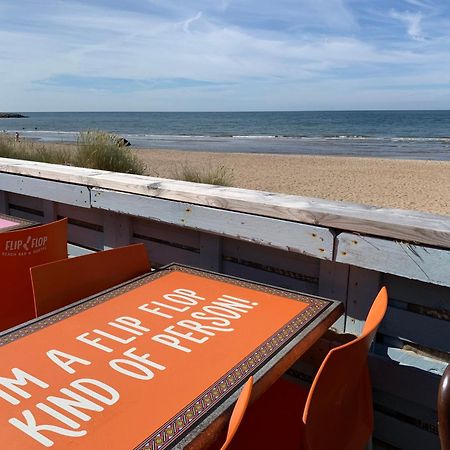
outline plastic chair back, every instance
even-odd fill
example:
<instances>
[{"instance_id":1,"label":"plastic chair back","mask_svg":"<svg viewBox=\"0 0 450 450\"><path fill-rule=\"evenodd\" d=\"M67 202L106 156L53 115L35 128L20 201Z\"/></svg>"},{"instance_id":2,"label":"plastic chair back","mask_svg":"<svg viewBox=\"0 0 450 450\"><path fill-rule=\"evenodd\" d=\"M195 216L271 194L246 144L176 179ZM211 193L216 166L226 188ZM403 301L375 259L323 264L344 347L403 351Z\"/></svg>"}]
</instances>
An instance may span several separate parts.
<instances>
[{"instance_id":1,"label":"plastic chair back","mask_svg":"<svg viewBox=\"0 0 450 450\"><path fill-rule=\"evenodd\" d=\"M144 244L137 244L89 254L59 261L31 268L31 274L36 312L37 317L102 291L150 271L150 265L146 249Z\"/></svg>"},{"instance_id":2,"label":"plastic chair back","mask_svg":"<svg viewBox=\"0 0 450 450\"><path fill-rule=\"evenodd\" d=\"M43 225L7 232L0 234L0 331L4 330L29 320L35 317L35 312L30 274L30 267L67 258L67 218Z\"/></svg>"},{"instance_id":3,"label":"plastic chair back","mask_svg":"<svg viewBox=\"0 0 450 450\"><path fill-rule=\"evenodd\" d=\"M438 427L442 450L450 450L450 363L444 372L440 382L438 394Z\"/></svg>"},{"instance_id":4,"label":"plastic chair back","mask_svg":"<svg viewBox=\"0 0 450 450\"><path fill-rule=\"evenodd\" d=\"M226 440L222 446L220 450L224 450L227 449L238 429L248 405L252 390L253 384L253 377L251 376L247 381L244 386L241 392L233 410L230 420L227 433Z\"/></svg>"},{"instance_id":5,"label":"plastic chair back","mask_svg":"<svg viewBox=\"0 0 450 450\"><path fill-rule=\"evenodd\" d=\"M315 450L361 450L367 443L373 430L373 410L370 380L367 361L368 352L380 323L383 318L387 308L387 293L386 288L382 288L375 300L369 312L362 334L354 340L331 350L322 363L310 389L303 413L304 434L302 433L303 444L302 449Z\"/></svg>"}]
</instances>

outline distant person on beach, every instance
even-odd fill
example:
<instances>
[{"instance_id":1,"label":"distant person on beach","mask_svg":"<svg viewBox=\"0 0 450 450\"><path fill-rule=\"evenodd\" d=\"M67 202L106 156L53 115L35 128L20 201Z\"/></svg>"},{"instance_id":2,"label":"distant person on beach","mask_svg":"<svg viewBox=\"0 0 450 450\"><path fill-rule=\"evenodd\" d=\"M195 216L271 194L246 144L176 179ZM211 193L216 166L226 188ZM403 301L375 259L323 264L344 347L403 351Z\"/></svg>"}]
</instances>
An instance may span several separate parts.
<instances>
[{"instance_id":1,"label":"distant person on beach","mask_svg":"<svg viewBox=\"0 0 450 450\"><path fill-rule=\"evenodd\" d=\"M19 132L16 132L15 135L15 140L16 142L20 142L20 139Z\"/></svg>"}]
</instances>

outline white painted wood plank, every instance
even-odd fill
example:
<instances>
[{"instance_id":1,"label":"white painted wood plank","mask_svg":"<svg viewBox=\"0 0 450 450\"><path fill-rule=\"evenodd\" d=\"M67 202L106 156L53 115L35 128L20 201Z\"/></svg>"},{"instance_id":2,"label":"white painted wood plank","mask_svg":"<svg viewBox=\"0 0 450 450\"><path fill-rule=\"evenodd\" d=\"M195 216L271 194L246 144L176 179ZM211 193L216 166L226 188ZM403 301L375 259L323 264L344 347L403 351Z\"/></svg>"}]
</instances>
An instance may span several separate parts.
<instances>
[{"instance_id":1,"label":"white painted wood plank","mask_svg":"<svg viewBox=\"0 0 450 450\"><path fill-rule=\"evenodd\" d=\"M233 188L206 185L123 174L108 174L92 176L100 187L170 199L195 203L290 220L371 234L440 245L450 247L450 218L430 214L394 209L386 209L343 202L335 202L318 199Z\"/></svg>"},{"instance_id":2,"label":"white painted wood plank","mask_svg":"<svg viewBox=\"0 0 450 450\"><path fill-rule=\"evenodd\" d=\"M104 219L105 212L97 210L93 208L85 208L61 203L57 203L57 212L58 216L63 217L67 217L71 219L91 225L102 227Z\"/></svg>"},{"instance_id":3,"label":"white painted wood plank","mask_svg":"<svg viewBox=\"0 0 450 450\"><path fill-rule=\"evenodd\" d=\"M40 198L18 194L11 192L7 194L8 198L9 204L22 207L33 209L39 211L43 211L43 205L44 201Z\"/></svg>"},{"instance_id":4,"label":"white painted wood plank","mask_svg":"<svg viewBox=\"0 0 450 450\"><path fill-rule=\"evenodd\" d=\"M332 259L333 237L329 230L302 224L222 210L200 206L125 193L93 188L92 193L92 206L96 208L134 215L207 232L240 239L317 257L323 259Z\"/></svg>"},{"instance_id":5,"label":"white painted wood plank","mask_svg":"<svg viewBox=\"0 0 450 450\"><path fill-rule=\"evenodd\" d=\"M447 362L419 354L412 351L398 348L386 347L386 353L392 361L396 361L399 365L404 366L412 367L441 376L446 368L448 364Z\"/></svg>"},{"instance_id":6,"label":"white painted wood plank","mask_svg":"<svg viewBox=\"0 0 450 450\"><path fill-rule=\"evenodd\" d=\"M4 191L17 193L68 204L73 205L81 206L86 208L90 208L90 193L87 187L35 178L10 174L0 173L0 189Z\"/></svg>"},{"instance_id":7,"label":"white painted wood plank","mask_svg":"<svg viewBox=\"0 0 450 450\"><path fill-rule=\"evenodd\" d=\"M222 266L222 272L228 275L236 276L236 277L250 280L284 288L309 294L317 295L318 285L304 281L280 275L276 273L260 270L256 268L228 261L223 261Z\"/></svg>"},{"instance_id":8,"label":"white painted wood plank","mask_svg":"<svg viewBox=\"0 0 450 450\"><path fill-rule=\"evenodd\" d=\"M369 363L374 394L374 402L376 411L380 404L385 407L390 414L400 416L396 418L386 416L389 423L379 423L375 424L375 436L379 439L406 450L436 448L436 435L413 425L408 424L408 417L416 423L422 421L430 425L435 425L437 391L440 377L436 375L414 367L398 364L396 361L369 354ZM375 413L385 416L379 410ZM389 396L393 401L387 403Z\"/></svg>"},{"instance_id":9,"label":"white painted wood plank","mask_svg":"<svg viewBox=\"0 0 450 450\"><path fill-rule=\"evenodd\" d=\"M318 199L233 188L222 187L142 176L109 172L0 158L0 171L6 173L14 173L79 184L198 204L295 221L345 230L445 247L450 248L450 217L396 209L386 209L343 202L335 202ZM0 190L2 185L0 176Z\"/></svg>"},{"instance_id":10,"label":"white painted wood plank","mask_svg":"<svg viewBox=\"0 0 450 450\"><path fill-rule=\"evenodd\" d=\"M133 238L131 243L144 243L147 248L152 269L174 262L187 265L194 267L199 267L199 263L200 257L199 253L176 247L172 247L161 243L144 240L137 238Z\"/></svg>"},{"instance_id":11,"label":"white painted wood plank","mask_svg":"<svg viewBox=\"0 0 450 450\"><path fill-rule=\"evenodd\" d=\"M388 307L388 311L379 328L380 333L395 337L433 349L450 353L450 326L449 322L445 320L441 320L412 312L391 307Z\"/></svg>"},{"instance_id":12,"label":"white painted wood plank","mask_svg":"<svg viewBox=\"0 0 450 450\"><path fill-rule=\"evenodd\" d=\"M392 395L404 400L415 403L431 410L435 410L440 376L435 373L427 371L421 368L417 367L423 364L419 361L423 358L419 354L415 366L402 365L396 360L371 354L369 356L369 364L372 383L374 390Z\"/></svg>"},{"instance_id":13,"label":"white painted wood plank","mask_svg":"<svg viewBox=\"0 0 450 450\"><path fill-rule=\"evenodd\" d=\"M399 349L388 349L387 353L392 358L384 359L371 355L369 359L371 370L371 375L373 390L373 400L376 408L383 407L400 414L431 425L437 424L436 402L439 377L432 373L427 373L427 368L430 364L430 358L423 357L412 352Z\"/></svg>"},{"instance_id":14,"label":"white painted wood plank","mask_svg":"<svg viewBox=\"0 0 450 450\"><path fill-rule=\"evenodd\" d=\"M30 212L17 209L10 207L9 210L8 214L12 215L12 216L21 218L35 222L40 223L44 222L43 221L43 216L38 214L30 213Z\"/></svg>"},{"instance_id":15,"label":"white painted wood plank","mask_svg":"<svg viewBox=\"0 0 450 450\"><path fill-rule=\"evenodd\" d=\"M182 229L177 226L152 220L148 220L136 217L133 217L133 234L138 237L140 236L147 237L170 243L174 243L183 246L195 249L200 249L200 232L195 230L184 228ZM91 209L102 213L104 212L101 210Z\"/></svg>"},{"instance_id":16,"label":"white painted wood plank","mask_svg":"<svg viewBox=\"0 0 450 450\"><path fill-rule=\"evenodd\" d=\"M95 230L81 226L72 224L69 221L68 228L68 240L72 243L79 246L97 250L104 250L104 239L103 232Z\"/></svg>"},{"instance_id":17,"label":"white painted wood plank","mask_svg":"<svg viewBox=\"0 0 450 450\"><path fill-rule=\"evenodd\" d=\"M398 300L415 305L420 305L424 307L437 310L450 311L450 290L448 287L436 285L420 281L405 278L389 274L383 274L381 285L386 285L389 293L389 297Z\"/></svg>"},{"instance_id":18,"label":"white painted wood plank","mask_svg":"<svg viewBox=\"0 0 450 450\"><path fill-rule=\"evenodd\" d=\"M336 261L345 263L378 271L402 276L444 286L450 286L450 251L383 239L346 233L341 233L337 238Z\"/></svg>"},{"instance_id":19,"label":"white painted wood plank","mask_svg":"<svg viewBox=\"0 0 450 450\"><path fill-rule=\"evenodd\" d=\"M4 172L13 174L17 174L69 183L88 185L89 177L99 174L105 174L109 172L93 169L76 167L54 164L30 161L18 160L6 158L0 158L0 172Z\"/></svg>"},{"instance_id":20,"label":"white painted wood plank","mask_svg":"<svg viewBox=\"0 0 450 450\"><path fill-rule=\"evenodd\" d=\"M304 255L272 247L264 247L254 243L231 238L223 238L223 257L245 263L253 263L271 267L275 271L284 272L292 272L293 277L299 275L305 278L310 278L319 279L319 261L326 261Z\"/></svg>"},{"instance_id":21,"label":"white painted wood plank","mask_svg":"<svg viewBox=\"0 0 450 450\"><path fill-rule=\"evenodd\" d=\"M438 436L415 426L384 414L375 410L374 421L374 437L394 446L395 448L403 450L440 450L440 446Z\"/></svg>"},{"instance_id":22,"label":"white painted wood plank","mask_svg":"<svg viewBox=\"0 0 450 450\"><path fill-rule=\"evenodd\" d=\"M437 424L437 414L436 409L430 409L418 404L413 401L407 400L383 391L374 390L373 395L373 400L377 409L382 409L386 408L391 409L395 404L395 411L405 416L412 418L417 421L431 425Z\"/></svg>"}]
</instances>

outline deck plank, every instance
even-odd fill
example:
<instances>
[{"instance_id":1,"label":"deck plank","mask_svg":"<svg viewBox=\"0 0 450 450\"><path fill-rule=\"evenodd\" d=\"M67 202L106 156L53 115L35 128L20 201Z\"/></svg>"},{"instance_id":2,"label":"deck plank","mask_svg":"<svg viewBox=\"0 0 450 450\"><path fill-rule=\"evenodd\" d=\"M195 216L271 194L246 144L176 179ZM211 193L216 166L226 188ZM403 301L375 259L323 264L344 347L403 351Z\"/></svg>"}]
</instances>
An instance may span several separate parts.
<instances>
[{"instance_id":1,"label":"deck plank","mask_svg":"<svg viewBox=\"0 0 450 450\"><path fill-rule=\"evenodd\" d=\"M332 234L328 229L265 217L258 217L248 214L241 214L231 211L201 206L126 193L94 188L92 192L92 207L100 209L133 215L206 232L229 237L235 237L243 240L312 256L322 259L332 259L333 252L334 238Z\"/></svg>"},{"instance_id":2,"label":"deck plank","mask_svg":"<svg viewBox=\"0 0 450 450\"><path fill-rule=\"evenodd\" d=\"M386 273L389 273L444 286L450 286L450 254L448 250L413 244L408 242L401 242L367 236L362 236L352 233L341 233L337 238L336 261Z\"/></svg>"},{"instance_id":3,"label":"deck plank","mask_svg":"<svg viewBox=\"0 0 450 450\"><path fill-rule=\"evenodd\" d=\"M0 172L38 177L52 180L126 192L213 207L283 219L304 223L392 238L450 248L450 217L412 211L382 208L345 202L341 202L243 189L214 186L145 176L115 173L111 172L0 158ZM6 190L2 180L0 175L0 189Z\"/></svg>"}]
</instances>

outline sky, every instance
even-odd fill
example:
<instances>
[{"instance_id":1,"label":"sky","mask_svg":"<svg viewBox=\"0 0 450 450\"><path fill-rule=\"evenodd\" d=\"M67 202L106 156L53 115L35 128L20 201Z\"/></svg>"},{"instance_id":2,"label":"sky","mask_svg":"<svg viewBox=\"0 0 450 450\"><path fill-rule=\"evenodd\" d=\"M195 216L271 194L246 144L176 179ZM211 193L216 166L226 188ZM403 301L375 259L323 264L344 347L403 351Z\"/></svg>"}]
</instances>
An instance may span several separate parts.
<instances>
[{"instance_id":1,"label":"sky","mask_svg":"<svg viewBox=\"0 0 450 450\"><path fill-rule=\"evenodd\" d=\"M450 109L450 0L69 0L0 0L0 111L222 111L408 109Z\"/></svg>"}]
</instances>

